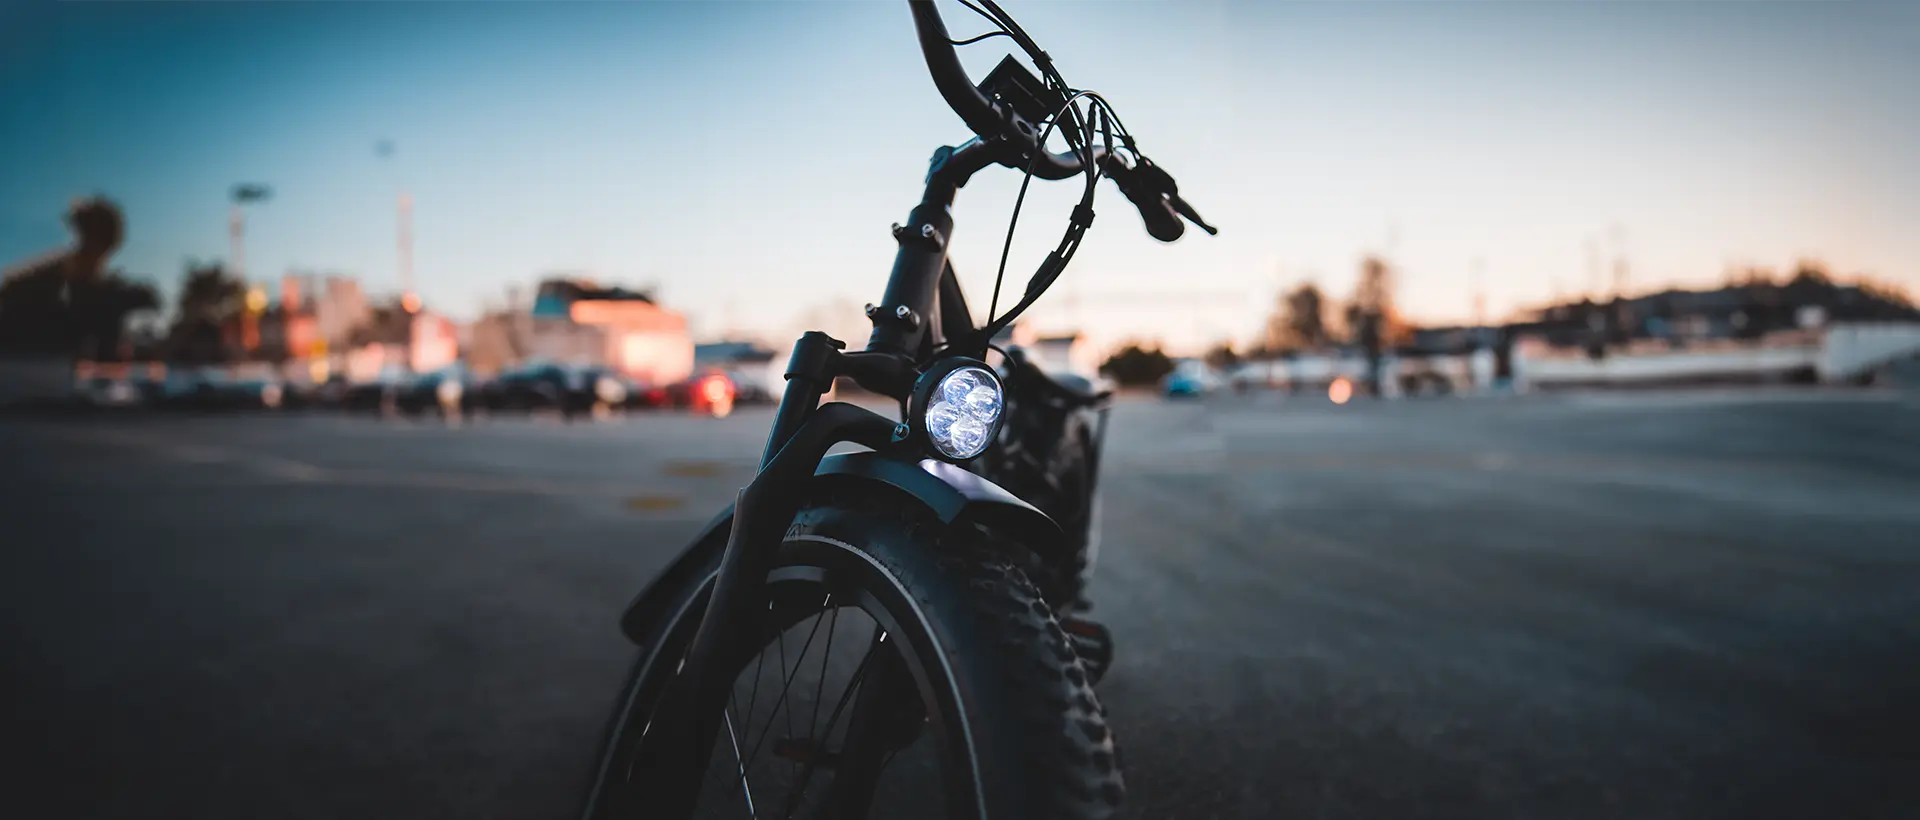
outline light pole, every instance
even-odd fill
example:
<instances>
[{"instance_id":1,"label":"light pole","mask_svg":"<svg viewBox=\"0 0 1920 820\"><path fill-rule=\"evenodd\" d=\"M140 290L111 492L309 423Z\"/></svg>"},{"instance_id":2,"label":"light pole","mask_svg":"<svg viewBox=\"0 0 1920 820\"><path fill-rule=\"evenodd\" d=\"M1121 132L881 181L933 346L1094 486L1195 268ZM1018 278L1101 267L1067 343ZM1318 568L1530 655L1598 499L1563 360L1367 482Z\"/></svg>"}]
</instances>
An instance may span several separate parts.
<instances>
[{"instance_id":1,"label":"light pole","mask_svg":"<svg viewBox=\"0 0 1920 820\"><path fill-rule=\"evenodd\" d=\"M271 196L271 188L262 184L238 184L232 187L231 199L234 204L230 216L230 232L232 265L235 277L244 278L244 231L245 223L243 206L250 203L267 201Z\"/></svg>"},{"instance_id":2,"label":"light pole","mask_svg":"<svg viewBox=\"0 0 1920 820\"><path fill-rule=\"evenodd\" d=\"M1472 323L1477 328L1483 327L1485 323L1486 300L1483 280L1485 263L1483 258L1476 256L1471 261L1469 270L1472 305Z\"/></svg>"},{"instance_id":3,"label":"light pole","mask_svg":"<svg viewBox=\"0 0 1920 820\"><path fill-rule=\"evenodd\" d=\"M399 176L396 162L387 166L393 170L393 181L397 189L396 206L397 272L402 293L401 304L406 313L413 314L420 310L421 304L414 287L412 265L412 218L413 200ZM395 143L392 139L380 139L375 144L375 155L383 160L393 160L397 150Z\"/></svg>"},{"instance_id":4,"label":"light pole","mask_svg":"<svg viewBox=\"0 0 1920 820\"><path fill-rule=\"evenodd\" d=\"M262 184L236 184L231 191L233 205L230 216L231 263L234 277L247 289L245 308L242 315L242 349L250 353L257 348L259 341L258 318L264 308L265 294L256 290L246 279L244 240L245 224L244 204L267 201L271 196L271 188Z\"/></svg>"},{"instance_id":5,"label":"light pole","mask_svg":"<svg viewBox=\"0 0 1920 820\"><path fill-rule=\"evenodd\" d=\"M412 199L409 193L403 190L398 194L397 233L398 241L399 275L402 291L402 305L404 310L410 314L418 313L421 308L421 304L414 288L412 273Z\"/></svg>"}]
</instances>

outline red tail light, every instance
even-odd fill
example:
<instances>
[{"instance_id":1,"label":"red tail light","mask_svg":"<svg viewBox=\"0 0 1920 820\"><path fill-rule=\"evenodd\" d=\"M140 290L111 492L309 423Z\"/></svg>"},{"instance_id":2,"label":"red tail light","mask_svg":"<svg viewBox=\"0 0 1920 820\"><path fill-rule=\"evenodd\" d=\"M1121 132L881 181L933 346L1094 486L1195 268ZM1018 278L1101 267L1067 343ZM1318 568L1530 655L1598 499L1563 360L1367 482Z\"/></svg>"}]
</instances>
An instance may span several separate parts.
<instances>
[{"instance_id":1,"label":"red tail light","mask_svg":"<svg viewBox=\"0 0 1920 820\"><path fill-rule=\"evenodd\" d=\"M729 380L722 376L713 376L706 380L702 386L702 394L709 403L718 403L729 401L733 394L733 387Z\"/></svg>"}]
</instances>

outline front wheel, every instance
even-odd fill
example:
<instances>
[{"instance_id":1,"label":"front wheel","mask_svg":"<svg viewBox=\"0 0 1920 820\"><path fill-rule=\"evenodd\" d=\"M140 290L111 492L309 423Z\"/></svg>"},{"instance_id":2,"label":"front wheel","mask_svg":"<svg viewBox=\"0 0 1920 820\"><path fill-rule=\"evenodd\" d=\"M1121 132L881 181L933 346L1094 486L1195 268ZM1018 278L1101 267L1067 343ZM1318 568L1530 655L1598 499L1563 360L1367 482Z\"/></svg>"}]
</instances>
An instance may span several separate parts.
<instances>
[{"instance_id":1,"label":"front wheel","mask_svg":"<svg viewBox=\"0 0 1920 820\"><path fill-rule=\"evenodd\" d=\"M950 817L955 818L1104 818L1112 815L1124 792L1106 717L1066 634L1028 578L1008 560L1009 545L983 532L957 530L899 513L899 504L857 503L811 505L795 521L767 578L769 605L760 636L715 658L733 689L694 812L697 817L766 818ZM701 618L718 555L652 628L610 722L584 816L590 818L655 817L632 764L654 702L684 656Z\"/></svg>"}]
</instances>

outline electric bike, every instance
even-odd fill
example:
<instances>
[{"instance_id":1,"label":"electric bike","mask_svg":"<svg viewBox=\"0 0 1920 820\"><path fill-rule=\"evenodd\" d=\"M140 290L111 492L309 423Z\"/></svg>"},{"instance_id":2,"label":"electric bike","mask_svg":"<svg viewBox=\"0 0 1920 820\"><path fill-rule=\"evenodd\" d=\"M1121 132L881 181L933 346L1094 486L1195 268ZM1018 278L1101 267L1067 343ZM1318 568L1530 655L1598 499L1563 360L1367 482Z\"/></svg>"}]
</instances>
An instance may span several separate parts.
<instances>
[{"instance_id":1,"label":"electric bike","mask_svg":"<svg viewBox=\"0 0 1920 820\"><path fill-rule=\"evenodd\" d=\"M954 41L931 0L909 0L920 44L937 89L976 136L933 153L921 201L893 232L899 248L882 302L867 307L873 328L863 351L814 331L796 341L758 474L624 611L620 627L640 650L610 718L583 812L587 818L806 817L1096 818L1110 816L1125 794L1117 748L1092 686L1111 662L1111 639L1089 616L1084 584L1095 554L1096 480L1107 398L1083 379L1046 374L1019 349L994 341L1062 273L1092 220L1096 180L1113 179L1161 242L1180 238L1183 218L1215 233L1180 196L1172 177L1145 156L1103 96L1068 86L1042 50L993 1L961 2L995 26L981 39ZM1024 172L1021 201L1031 180L1083 179L1084 191L1060 246L1045 259L1016 303L997 317L999 281L985 325L976 326L947 257L953 197L972 175L995 163ZM1037 77L1009 55L977 86L965 75L955 47L996 35L1012 38L1040 72ZM901 419L821 397L839 377L900 402ZM1067 149L1048 149L1056 132Z\"/></svg>"}]
</instances>

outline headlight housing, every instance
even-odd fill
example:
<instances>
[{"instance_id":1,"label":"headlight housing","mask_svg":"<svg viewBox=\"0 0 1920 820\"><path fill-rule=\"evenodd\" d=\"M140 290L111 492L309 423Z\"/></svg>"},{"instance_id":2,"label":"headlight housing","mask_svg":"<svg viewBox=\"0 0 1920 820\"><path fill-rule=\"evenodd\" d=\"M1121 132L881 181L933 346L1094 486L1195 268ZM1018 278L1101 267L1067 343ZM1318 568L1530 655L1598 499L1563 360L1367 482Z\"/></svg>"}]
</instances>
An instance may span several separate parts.
<instances>
[{"instance_id":1,"label":"headlight housing","mask_svg":"<svg viewBox=\"0 0 1920 820\"><path fill-rule=\"evenodd\" d=\"M949 461L965 461L979 456L995 441L1004 416L1005 399L1003 386L990 368L978 360L957 357L938 361L920 376L910 397L909 416L913 435L924 441L935 454Z\"/></svg>"}]
</instances>

